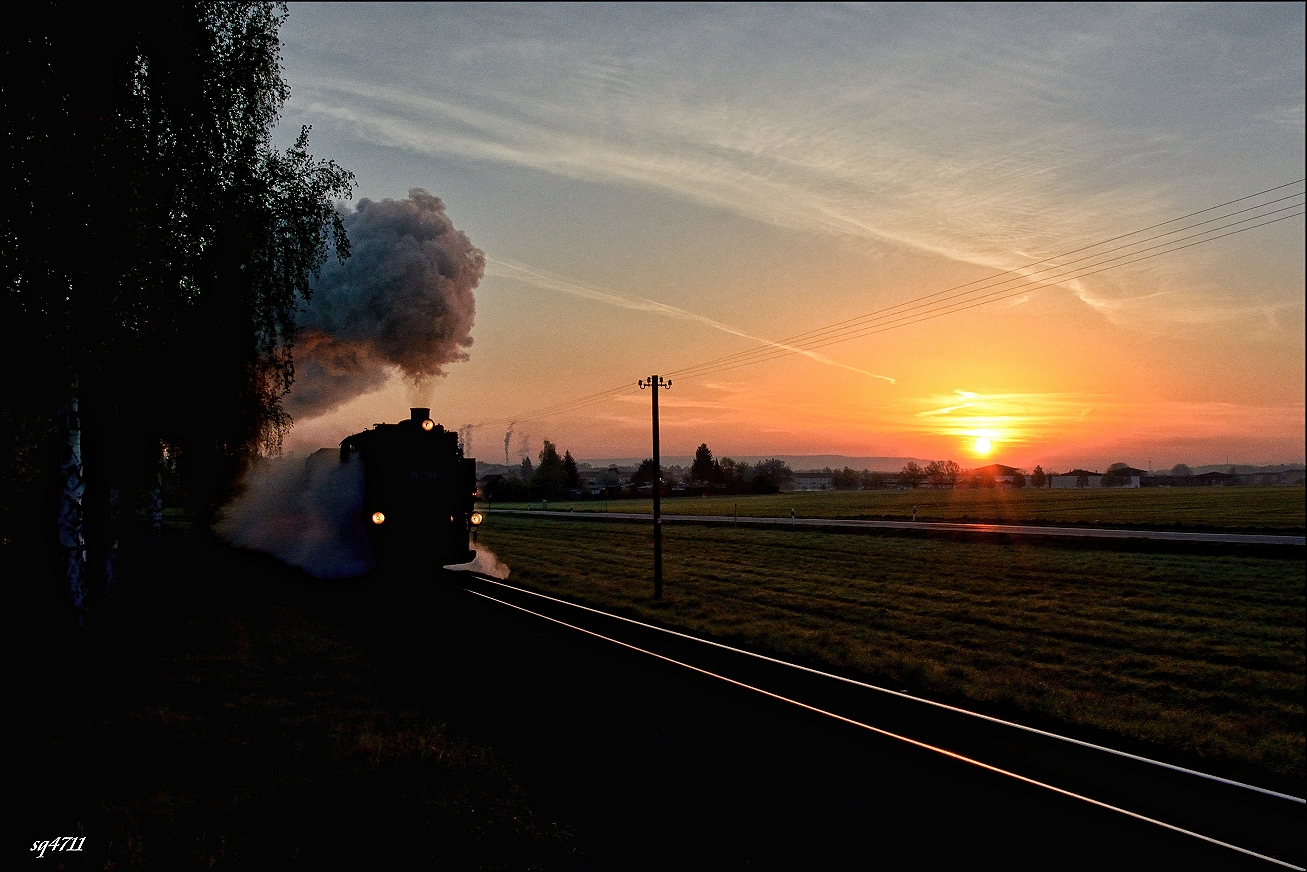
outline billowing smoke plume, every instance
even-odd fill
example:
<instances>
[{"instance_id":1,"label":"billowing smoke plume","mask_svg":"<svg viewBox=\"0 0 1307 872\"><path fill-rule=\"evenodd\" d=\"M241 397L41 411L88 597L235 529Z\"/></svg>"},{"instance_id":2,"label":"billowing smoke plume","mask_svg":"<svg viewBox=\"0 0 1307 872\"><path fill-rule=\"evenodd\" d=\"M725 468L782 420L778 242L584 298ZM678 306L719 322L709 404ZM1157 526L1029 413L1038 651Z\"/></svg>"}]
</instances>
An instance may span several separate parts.
<instances>
[{"instance_id":1,"label":"billowing smoke plume","mask_svg":"<svg viewBox=\"0 0 1307 872\"><path fill-rule=\"evenodd\" d=\"M266 552L319 578L343 578L362 574L375 567L363 520L363 464L356 454L343 464L336 449L322 449L306 458L287 457L261 460L244 476L244 493L222 511L214 530L236 547Z\"/></svg>"},{"instance_id":2,"label":"billowing smoke plume","mask_svg":"<svg viewBox=\"0 0 1307 872\"><path fill-rule=\"evenodd\" d=\"M444 365L467 359L475 310L473 292L484 272L486 258L451 222L440 199L416 187L405 200L360 200L353 212L344 216L352 253L344 265L330 259L315 285L312 299L299 316L300 333L294 351L296 382L284 403L294 417L311 418L381 386L395 368L416 381L444 374Z\"/></svg>"},{"instance_id":3,"label":"billowing smoke plume","mask_svg":"<svg viewBox=\"0 0 1307 872\"><path fill-rule=\"evenodd\" d=\"M511 423L509 428L504 437L505 465L509 465L510 462L509 457L510 443L515 423Z\"/></svg>"}]
</instances>

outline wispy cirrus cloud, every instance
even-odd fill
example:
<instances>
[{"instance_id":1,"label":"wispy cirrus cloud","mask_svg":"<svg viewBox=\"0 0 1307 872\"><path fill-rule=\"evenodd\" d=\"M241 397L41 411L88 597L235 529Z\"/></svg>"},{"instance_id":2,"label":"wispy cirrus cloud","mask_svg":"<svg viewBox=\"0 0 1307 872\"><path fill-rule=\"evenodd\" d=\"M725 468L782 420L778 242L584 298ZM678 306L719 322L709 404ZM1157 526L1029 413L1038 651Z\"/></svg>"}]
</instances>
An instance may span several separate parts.
<instances>
[{"instance_id":1,"label":"wispy cirrus cloud","mask_svg":"<svg viewBox=\"0 0 1307 872\"><path fill-rule=\"evenodd\" d=\"M295 80L291 111L304 118L342 125L362 140L417 153L513 165L573 179L656 190L786 228L892 243L1002 270L1247 190L1252 165L1237 168L1205 120L1215 111L1240 132L1239 154L1259 153L1257 179L1302 172L1301 45L1283 55L1285 40L1252 39L1240 61L1286 72L1253 81L1211 54L1210 34L1222 27L1222 16L1178 8L1136 7L1013 15L991 10L722 8L577 11L564 8L489 14L449 9L406 16L402 28L380 14L349 31L352 64L308 71ZM1179 303L1154 312L1154 318L1218 319L1199 281L1202 263L1186 258L1184 269L1157 262L1128 268L1131 284L1176 293ZM1094 277L1073 298L1110 317L1140 294ZM379 60L368 47L372 32L403 42L402 61ZM1172 86L1186 71L1206 82L1199 91ZM1247 32L1266 34L1284 26L1265 15ZM1150 35L1166 29L1165 59ZM1239 181L1222 189L1210 182L1224 174ZM1256 310L1266 301L1244 297L1235 302ZM312 69L319 52L301 58Z\"/></svg>"},{"instance_id":2,"label":"wispy cirrus cloud","mask_svg":"<svg viewBox=\"0 0 1307 872\"><path fill-rule=\"evenodd\" d=\"M1036 441L1071 425L1083 423L1097 408L1116 406L1115 398L1102 395L1067 393L985 393L956 389L951 395L936 395L919 400L919 404L928 407L912 413L907 430L939 436L960 437L982 437L1010 445L1025 444Z\"/></svg>"}]
</instances>

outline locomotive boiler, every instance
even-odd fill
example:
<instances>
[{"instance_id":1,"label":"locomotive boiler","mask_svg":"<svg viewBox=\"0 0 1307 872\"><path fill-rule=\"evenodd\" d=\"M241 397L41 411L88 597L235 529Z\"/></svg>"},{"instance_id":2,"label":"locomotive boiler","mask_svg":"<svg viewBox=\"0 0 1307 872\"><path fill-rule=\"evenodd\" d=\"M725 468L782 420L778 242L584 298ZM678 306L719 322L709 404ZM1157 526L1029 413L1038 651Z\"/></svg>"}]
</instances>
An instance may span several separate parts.
<instances>
[{"instance_id":1,"label":"locomotive boiler","mask_svg":"<svg viewBox=\"0 0 1307 872\"><path fill-rule=\"evenodd\" d=\"M474 510L476 484L475 459L464 457L456 432L448 431L431 419L428 408L411 408L409 419L395 424L377 423L373 428L348 437L340 443L340 462L362 461L364 485L363 518L375 561L382 567L433 572L443 565L467 563L476 557L468 542L474 525L481 519Z\"/></svg>"}]
</instances>

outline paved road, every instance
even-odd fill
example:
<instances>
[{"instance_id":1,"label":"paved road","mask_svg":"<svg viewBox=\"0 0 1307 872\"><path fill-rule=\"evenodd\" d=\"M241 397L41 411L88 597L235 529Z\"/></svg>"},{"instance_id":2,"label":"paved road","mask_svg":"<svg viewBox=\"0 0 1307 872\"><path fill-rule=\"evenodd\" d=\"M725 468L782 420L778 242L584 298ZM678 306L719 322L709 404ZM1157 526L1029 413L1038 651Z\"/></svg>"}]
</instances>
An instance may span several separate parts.
<instances>
[{"instance_id":1,"label":"paved road","mask_svg":"<svg viewBox=\"0 0 1307 872\"><path fill-rule=\"evenodd\" d=\"M459 696L452 679L471 682L477 711L502 729L500 745L543 783L570 785L572 815L613 840L599 850L614 868L810 868L820 865L914 867L999 865L1005 868L1276 868L1274 864L893 738L889 732L979 758L1039 779L1287 860L1291 867L1301 868L1303 850L1294 836L1303 803L1167 770L947 711L931 714L921 702L892 693L875 693L793 670L555 603L464 573L447 573L447 594L430 602L440 626L422 641L435 666L433 690L446 699ZM850 718L847 722L786 701L781 696ZM516 605L580 628L582 632L519 610ZM877 734L852 722L874 723L889 731ZM776 697L751 691L743 685L764 686ZM621 638L642 652L599 637ZM707 674L729 675L736 685Z\"/></svg>"},{"instance_id":2,"label":"paved road","mask_svg":"<svg viewBox=\"0 0 1307 872\"><path fill-rule=\"evenodd\" d=\"M1307 538L1303 536L1145 530L964 523L826 519L822 518L778 518L774 517L685 515L663 514L663 523L732 524L854 529L872 529L944 534L994 534L1010 536L1082 539L1143 540L1206 544L1307 546ZM565 518L588 520L651 521L651 515L639 513L597 512L562 512L539 510L485 509L486 513L525 515L536 517Z\"/></svg>"}]
</instances>

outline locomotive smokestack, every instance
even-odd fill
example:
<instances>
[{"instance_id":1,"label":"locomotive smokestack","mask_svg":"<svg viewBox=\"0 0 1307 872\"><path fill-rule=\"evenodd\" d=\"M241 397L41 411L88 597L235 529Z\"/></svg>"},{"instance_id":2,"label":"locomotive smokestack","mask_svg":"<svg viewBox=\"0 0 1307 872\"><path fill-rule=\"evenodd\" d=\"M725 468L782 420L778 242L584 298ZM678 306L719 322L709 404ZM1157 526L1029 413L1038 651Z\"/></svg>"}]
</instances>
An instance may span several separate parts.
<instances>
[{"instance_id":1,"label":"locomotive smokestack","mask_svg":"<svg viewBox=\"0 0 1307 872\"><path fill-rule=\"evenodd\" d=\"M420 424L424 421L430 418L430 409L413 407L410 410L411 421L416 424Z\"/></svg>"}]
</instances>

